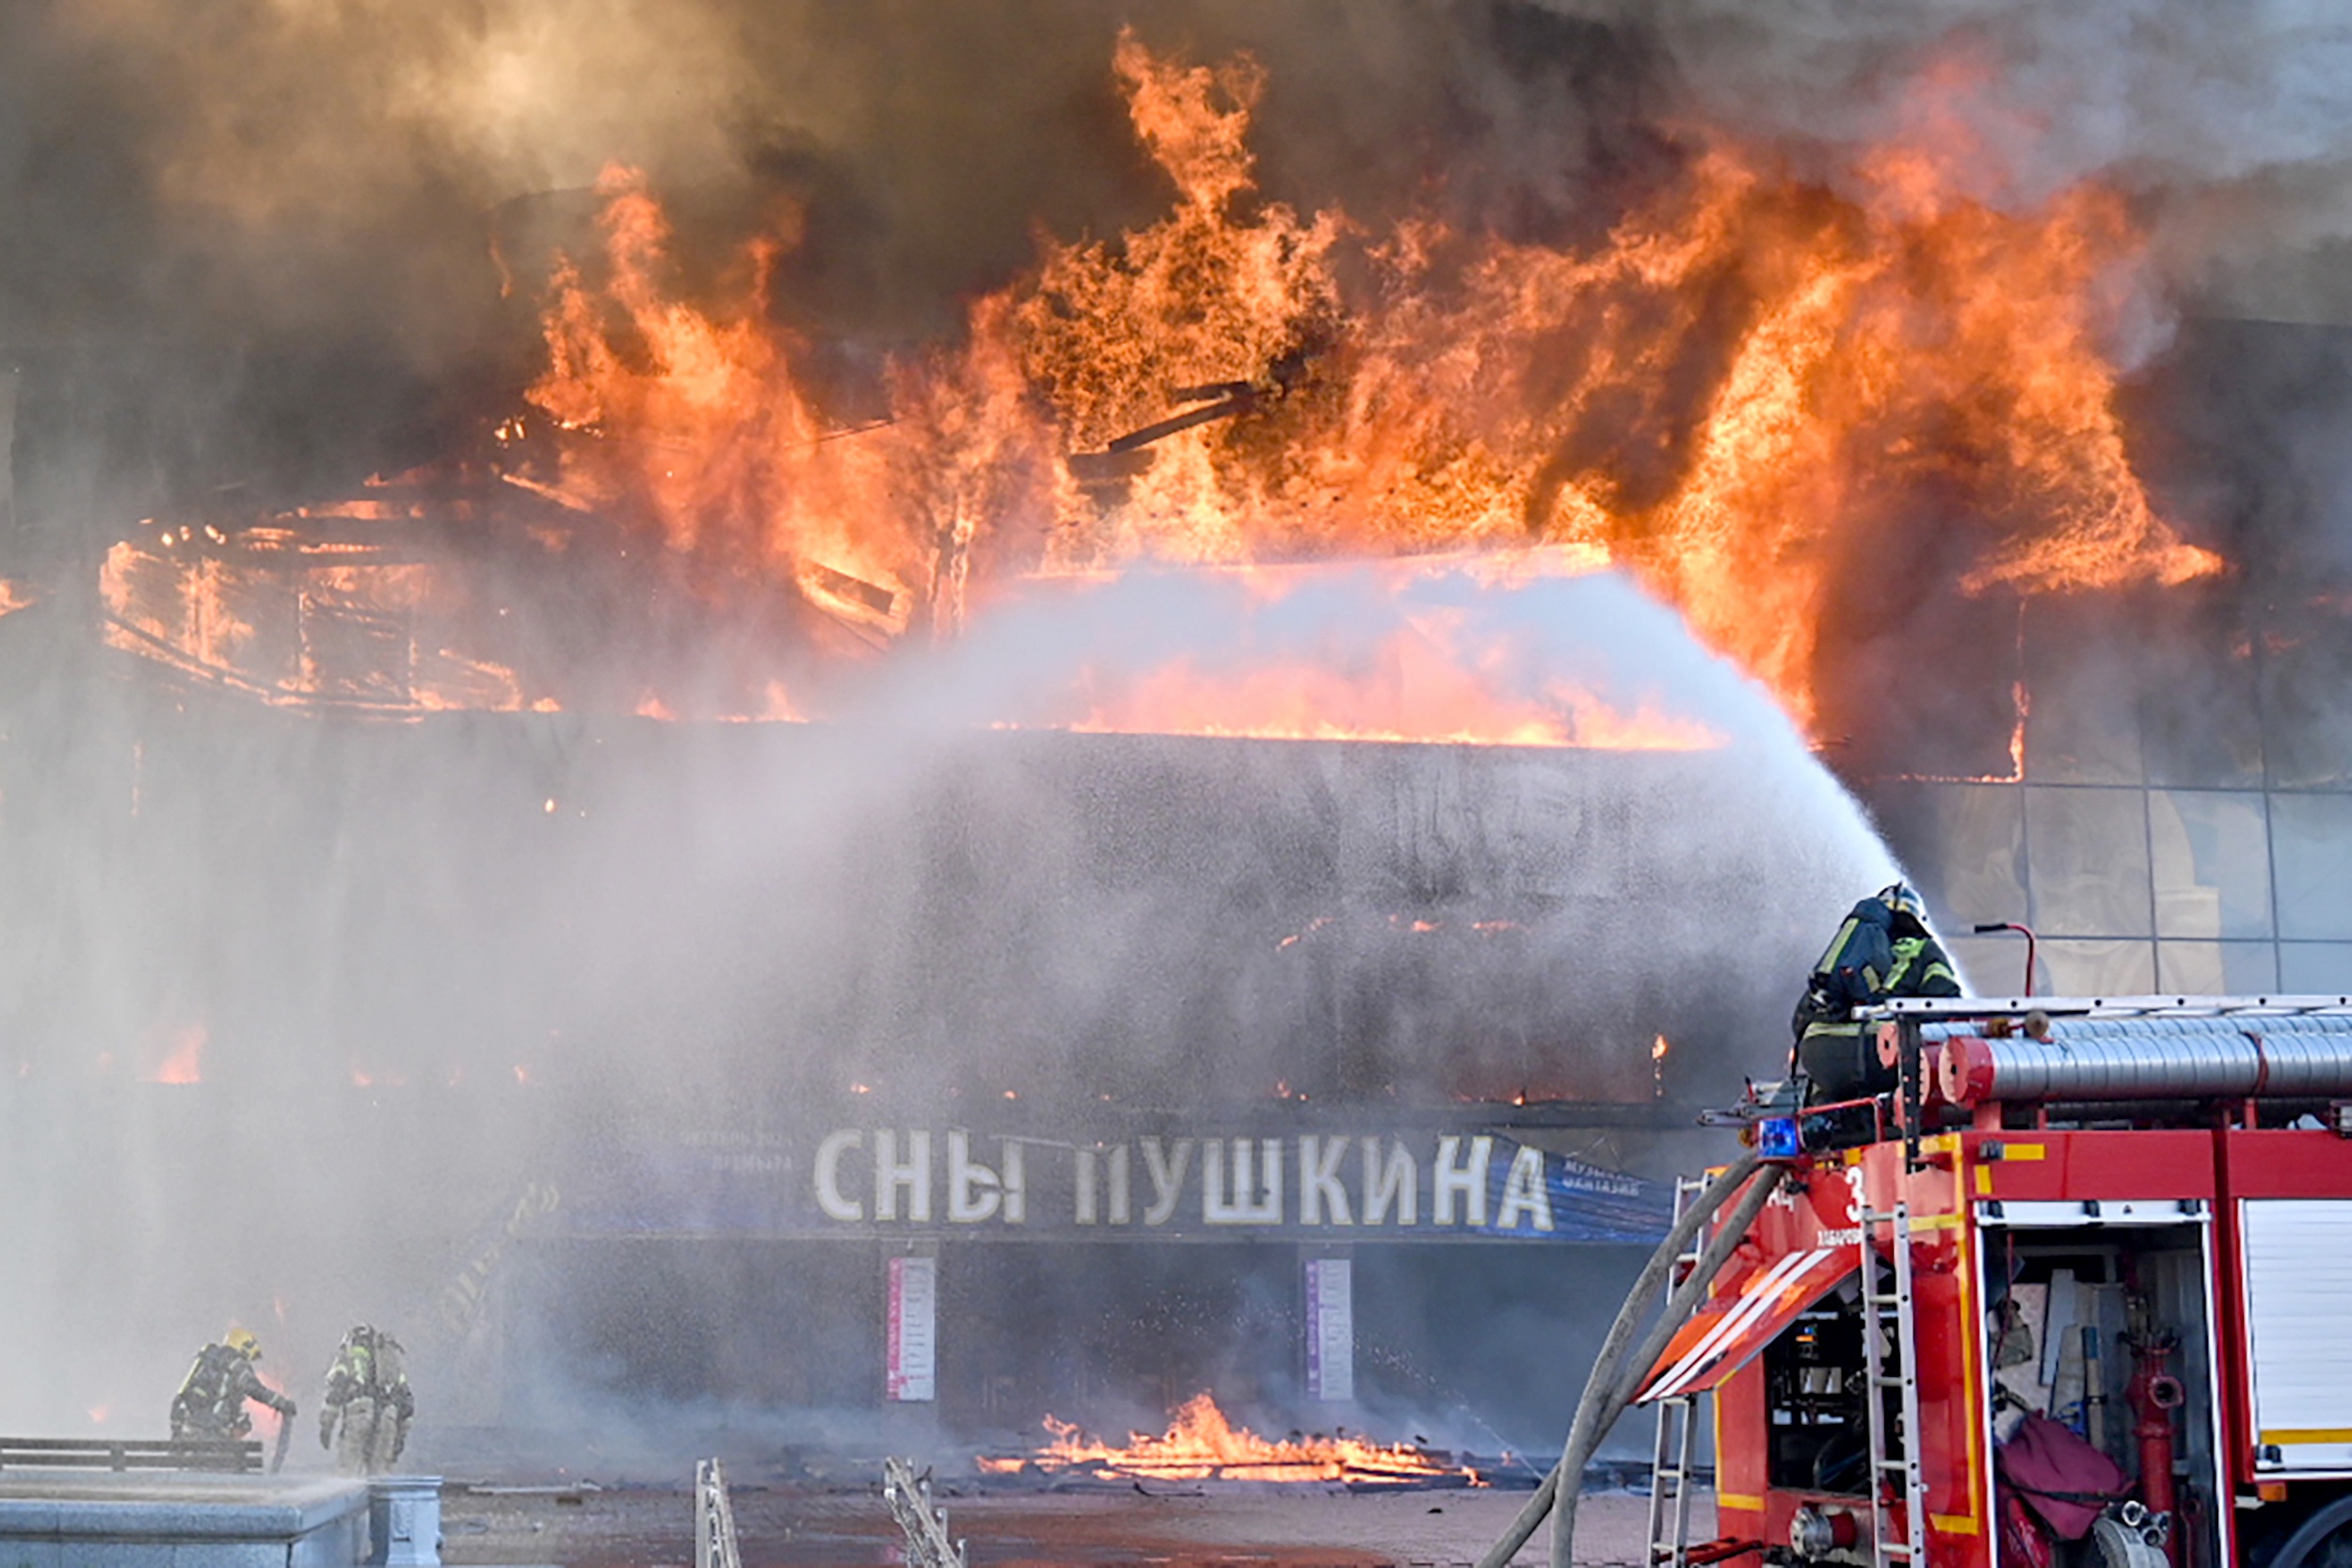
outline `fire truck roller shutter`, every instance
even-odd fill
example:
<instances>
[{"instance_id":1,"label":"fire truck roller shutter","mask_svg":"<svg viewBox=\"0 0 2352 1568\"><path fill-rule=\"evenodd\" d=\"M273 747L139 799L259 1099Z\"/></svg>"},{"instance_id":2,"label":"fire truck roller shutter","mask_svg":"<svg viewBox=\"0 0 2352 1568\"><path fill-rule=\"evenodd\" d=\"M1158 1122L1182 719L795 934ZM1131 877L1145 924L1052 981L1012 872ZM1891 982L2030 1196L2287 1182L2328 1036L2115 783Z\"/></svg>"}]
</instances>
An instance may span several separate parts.
<instances>
[{"instance_id":1,"label":"fire truck roller shutter","mask_svg":"<svg viewBox=\"0 0 2352 1568\"><path fill-rule=\"evenodd\" d=\"M2344 1331L2345 1302L2352 1301L2352 1199L2252 1199L2243 1202L2246 1288L2257 1472L2276 1475L2352 1469L2352 1338Z\"/></svg>"},{"instance_id":2,"label":"fire truck roller shutter","mask_svg":"<svg viewBox=\"0 0 2352 1568\"><path fill-rule=\"evenodd\" d=\"M1856 1247L1847 1244L1791 1253L1745 1281L1736 1292L1709 1304L1674 1335L1635 1400L1640 1403L1712 1390L1765 1349L1793 1321L1858 1269Z\"/></svg>"},{"instance_id":3,"label":"fire truck roller shutter","mask_svg":"<svg viewBox=\"0 0 2352 1568\"><path fill-rule=\"evenodd\" d=\"M1932 1026L1921 1032L1930 1047L1940 1046L1939 1075L1945 1098L1963 1107L1990 1101L2113 1100L2165 1097L2297 1097L2352 1094L2352 1015L2279 1016L2103 1017L2054 1019L2048 1039L1979 1037L1973 1026Z\"/></svg>"}]
</instances>

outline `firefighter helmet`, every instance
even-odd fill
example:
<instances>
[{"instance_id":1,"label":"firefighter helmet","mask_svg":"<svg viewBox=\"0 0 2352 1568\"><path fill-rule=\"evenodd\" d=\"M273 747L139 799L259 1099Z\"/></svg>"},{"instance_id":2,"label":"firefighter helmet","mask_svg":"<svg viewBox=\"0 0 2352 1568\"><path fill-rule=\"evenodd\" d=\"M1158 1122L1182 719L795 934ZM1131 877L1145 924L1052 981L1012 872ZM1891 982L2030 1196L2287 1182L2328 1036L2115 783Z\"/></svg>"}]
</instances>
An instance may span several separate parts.
<instances>
[{"instance_id":1,"label":"firefighter helmet","mask_svg":"<svg viewBox=\"0 0 2352 1568\"><path fill-rule=\"evenodd\" d=\"M255 1336L249 1331L241 1327L233 1327L224 1336L223 1343L250 1360L259 1360L260 1349Z\"/></svg>"},{"instance_id":2,"label":"firefighter helmet","mask_svg":"<svg viewBox=\"0 0 2352 1568\"><path fill-rule=\"evenodd\" d=\"M1905 883L1897 882L1881 889L1876 897L1896 916L1908 916L1925 925L1927 912L1923 902L1915 891Z\"/></svg>"}]
</instances>

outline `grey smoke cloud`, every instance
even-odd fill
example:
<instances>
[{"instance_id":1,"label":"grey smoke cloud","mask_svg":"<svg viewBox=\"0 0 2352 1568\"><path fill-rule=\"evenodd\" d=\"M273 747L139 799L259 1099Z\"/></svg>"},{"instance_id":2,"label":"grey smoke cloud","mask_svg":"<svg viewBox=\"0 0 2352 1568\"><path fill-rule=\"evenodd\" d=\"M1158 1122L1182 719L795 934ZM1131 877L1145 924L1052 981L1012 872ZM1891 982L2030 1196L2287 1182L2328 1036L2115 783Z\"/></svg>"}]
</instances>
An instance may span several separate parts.
<instances>
[{"instance_id":1,"label":"grey smoke cloud","mask_svg":"<svg viewBox=\"0 0 2352 1568\"><path fill-rule=\"evenodd\" d=\"M1545 0L1561 12L1653 29L1698 104L1745 126L1770 126L1788 137L1861 144L1882 142L1918 125L1922 91L1944 97L1983 141L1985 195L2039 200L2075 179L2120 174L2140 183L2232 181L2290 169L2339 166L2346 155L2346 109L2352 105L2352 32L2336 8L2303 0L2265 0L2218 7L2145 0L2091 8L2044 8L2008 0L1948 0L1878 8L1800 0L1753 6L1699 0L1643 6Z\"/></svg>"},{"instance_id":2,"label":"grey smoke cloud","mask_svg":"<svg viewBox=\"0 0 2352 1568\"><path fill-rule=\"evenodd\" d=\"M0 276L0 333L82 327L320 328L362 316L421 359L456 351L479 326L462 308L483 281L484 211L518 194L584 185L611 159L645 166L666 189L813 180L884 267L886 301L917 326L953 324L955 300L1028 259L1032 225L1101 232L1151 215L1165 197L1128 134L1108 67L1112 38L1131 19L1150 42L1211 58L1247 48L1265 61L1278 88L1265 113L1266 171L1278 197L1373 206L1438 176L1476 187L1497 149L1526 150L1500 167L1558 184L1591 161L1577 123L1624 116L1624 104L1581 103L1559 27L1517 8L1303 3L1272 8L1211 0L1105 8L1061 0L992 7L746 5L735 0L231 0L192 10L150 0L11 7L5 27L8 111L0 123L0 181L24 200Z\"/></svg>"},{"instance_id":3,"label":"grey smoke cloud","mask_svg":"<svg viewBox=\"0 0 2352 1568\"><path fill-rule=\"evenodd\" d=\"M1697 0L1634 6L1615 0L1543 0L1559 13L1648 32L1699 120L1773 137L1831 179L1851 176L1855 158L1896 140L1929 140L1968 196L2007 207L2040 203L2081 180L2098 179L2143 198L2175 285L2229 292L2260 286L2249 272L2292 274L2299 251L2344 234L2352 214L2352 32L2340 8L2313 0L2257 0L2225 7L2161 0L2058 8L2001 0L1941 0L1894 7L1853 7L1828 0L1781 0L1762 5Z\"/></svg>"}]
</instances>

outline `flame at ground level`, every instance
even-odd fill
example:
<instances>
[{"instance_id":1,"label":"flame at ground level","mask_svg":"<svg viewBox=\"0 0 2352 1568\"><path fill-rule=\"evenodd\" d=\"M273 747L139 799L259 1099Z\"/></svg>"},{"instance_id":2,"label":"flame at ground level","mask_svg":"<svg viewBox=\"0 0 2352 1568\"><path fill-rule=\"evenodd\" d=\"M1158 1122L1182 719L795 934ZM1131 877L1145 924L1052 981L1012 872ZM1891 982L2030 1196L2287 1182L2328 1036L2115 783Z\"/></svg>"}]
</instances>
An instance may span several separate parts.
<instances>
[{"instance_id":1,"label":"flame at ground level","mask_svg":"<svg viewBox=\"0 0 2352 1568\"><path fill-rule=\"evenodd\" d=\"M1272 1441L1233 1424L1206 1390L1182 1404L1160 1436L1130 1432L1125 1446L1113 1446L1049 1415L1041 1422L1053 1439L1028 1456L982 1457L979 1466L987 1473L1012 1474L1032 1468L1048 1473L1079 1472L1099 1480L1221 1480L1299 1482L1357 1480L1400 1480L1459 1476L1482 1485L1475 1471L1409 1444L1383 1445L1356 1437L1313 1435Z\"/></svg>"}]
</instances>

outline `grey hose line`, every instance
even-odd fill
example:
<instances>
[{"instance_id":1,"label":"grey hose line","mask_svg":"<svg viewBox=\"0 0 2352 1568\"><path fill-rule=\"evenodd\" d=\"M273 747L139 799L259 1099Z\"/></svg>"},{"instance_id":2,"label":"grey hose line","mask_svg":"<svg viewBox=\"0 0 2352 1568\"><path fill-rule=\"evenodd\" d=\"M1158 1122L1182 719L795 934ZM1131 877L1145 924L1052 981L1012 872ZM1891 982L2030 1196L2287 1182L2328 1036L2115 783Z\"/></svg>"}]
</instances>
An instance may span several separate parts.
<instances>
[{"instance_id":1,"label":"grey hose line","mask_svg":"<svg viewBox=\"0 0 2352 1568\"><path fill-rule=\"evenodd\" d=\"M1621 1403L1630 1404L1675 1334L1704 1303L1710 1283L1747 1236L1758 1214L1788 1174L1784 1166L1768 1167L1725 1220L1636 1352L1627 1359L1615 1394Z\"/></svg>"},{"instance_id":2,"label":"grey hose line","mask_svg":"<svg viewBox=\"0 0 2352 1568\"><path fill-rule=\"evenodd\" d=\"M1653 1254L1628 1293L1592 1365L1577 1407L1577 1417L1582 1418L1590 1405L1606 1397L1617 1383L1617 1367L1647 1307L1695 1234L1761 1162L1752 1153L1735 1161L1708 1185L1697 1201L1688 1206ZM1497 1544L1480 1559L1479 1568L1501 1568L1534 1533L1555 1503L1561 1473L1556 1466L1522 1509Z\"/></svg>"},{"instance_id":3,"label":"grey hose line","mask_svg":"<svg viewBox=\"0 0 2352 1568\"><path fill-rule=\"evenodd\" d=\"M1672 1268L1699 1229L1757 1167L1760 1160L1751 1153L1727 1167L1683 1213L1655 1251L1627 1295L1593 1363L1577 1409L1604 1396L1617 1383L1616 1367L1644 1314L1647 1303L1656 1299ZM1502 1568L1530 1537L1553 1506L1561 1472L1555 1467L1522 1509L1500 1541L1480 1559L1477 1568Z\"/></svg>"},{"instance_id":4,"label":"grey hose line","mask_svg":"<svg viewBox=\"0 0 2352 1568\"><path fill-rule=\"evenodd\" d=\"M1607 1402L1594 1415L1579 1453L1562 1459L1562 1475L1580 1477L1584 1466L1646 1381L1647 1376L1672 1338L1704 1299L1711 1281L1748 1235L1753 1222L1787 1174L1785 1166L1771 1166L1755 1180L1722 1224L1633 1356L1624 1363L1622 1373ZM1573 1568L1574 1532L1579 1489L1564 1487L1551 1514L1550 1568Z\"/></svg>"}]
</instances>

